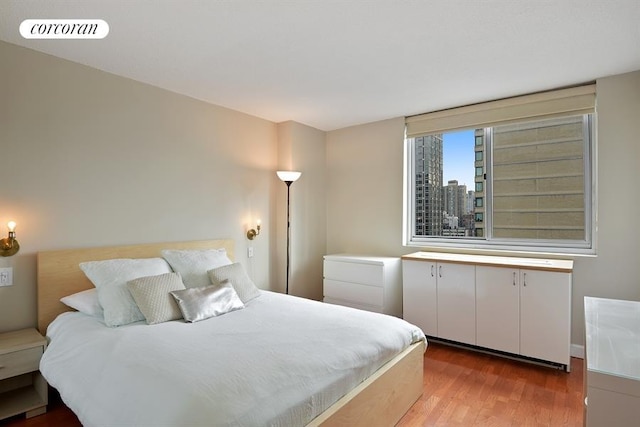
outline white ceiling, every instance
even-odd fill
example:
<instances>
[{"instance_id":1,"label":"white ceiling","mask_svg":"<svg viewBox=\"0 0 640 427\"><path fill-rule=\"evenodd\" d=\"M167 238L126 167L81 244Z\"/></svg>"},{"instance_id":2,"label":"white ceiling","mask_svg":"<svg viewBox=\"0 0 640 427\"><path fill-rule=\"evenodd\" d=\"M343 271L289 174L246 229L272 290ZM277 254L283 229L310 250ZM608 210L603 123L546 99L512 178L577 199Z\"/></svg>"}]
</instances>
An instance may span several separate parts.
<instances>
[{"instance_id":1,"label":"white ceiling","mask_svg":"<svg viewBox=\"0 0 640 427\"><path fill-rule=\"evenodd\" d=\"M292 120L326 131L357 124L431 111L591 81L597 78L640 69L640 0L360 0L262 0L211 1L195 0L89 0L61 1L3 0L0 4L0 39L276 122ZM79 18L104 19L110 26L109 36L101 40L24 40L18 32L19 23L28 18Z\"/></svg>"}]
</instances>

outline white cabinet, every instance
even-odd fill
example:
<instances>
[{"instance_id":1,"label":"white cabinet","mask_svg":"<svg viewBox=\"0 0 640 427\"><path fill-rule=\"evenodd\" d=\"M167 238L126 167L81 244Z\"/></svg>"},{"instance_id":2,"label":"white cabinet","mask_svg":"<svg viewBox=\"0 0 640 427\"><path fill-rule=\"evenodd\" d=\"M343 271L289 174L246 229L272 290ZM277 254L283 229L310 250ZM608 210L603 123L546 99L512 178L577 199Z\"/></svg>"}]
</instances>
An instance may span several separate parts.
<instances>
[{"instance_id":1,"label":"white cabinet","mask_svg":"<svg viewBox=\"0 0 640 427\"><path fill-rule=\"evenodd\" d=\"M571 273L551 271L485 266L476 266L476 309L477 345L484 347L569 366L570 357Z\"/></svg>"},{"instance_id":2,"label":"white cabinet","mask_svg":"<svg viewBox=\"0 0 640 427\"><path fill-rule=\"evenodd\" d=\"M437 295L438 337L463 343L476 345L475 305L475 279L474 275L475 269L473 265L436 262Z\"/></svg>"},{"instance_id":3,"label":"white cabinet","mask_svg":"<svg viewBox=\"0 0 640 427\"><path fill-rule=\"evenodd\" d=\"M585 426L590 427L606 426L611 427L622 427L638 425L640 417L640 302L586 297L584 301L586 338L585 343L585 379L586 403Z\"/></svg>"},{"instance_id":4,"label":"white cabinet","mask_svg":"<svg viewBox=\"0 0 640 427\"><path fill-rule=\"evenodd\" d=\"M402 313L401 259L397 257L386 257L340 254L324 256L323 273L324 277L323 286L324 302L342 305L401 317Z\"/></svg>"},{"instance_id":5,"label":"white cabinet","mask_svg":"<svg viewBox=\"0 0 640 427\"><path fill-rule=\"evenodd\" d=\"M520 346L520 296L519 269L504 267L476 266L476 303L477 345L484 347L515 354L519 354Z\"/></svg>"},{"instance_id":6,"label":"white cabinet","mask_svg":"<svg viewBox=\"0 0 640 427\"><path fill-rule=\"evenodd\" d=\"M424 252L403 256L404 318L422 328L426 335L564 365L570 370L571 292L573 262L569 260L553 260Z\"/></svg>"},{"instance_id":7,"label":"white cabinet","mask_svg":"<svg viewBox=\"0 0 640 427\"><path fill-rule=\"evenodd\" d=\"M520 354L526 356L558 363L569 366L570 362L571 306L571 273L521 269L520 274L521 285L520 310Z\"/></svg>"},{"instance_id":8,"label":"white cabinet","mask_svg":"<svg viewBox=\"0 0 640 427\"><path fill-rule=\"evenodd\" d=\"M408 261L403 262L403 306L404 319L419 327L428 335L469 344L475 344L475 301L474 266L454 263L438 262Z\"/></svg>"},{"instance_id":9,"label":"white cabinet","mask_svg":"<svg viewBox=\"0 0 640 427\"><path fill-rule=\"evenodd\" d=\"M425 334L431 336L438 336L437 297L435 263L412 261L403 261L402 265L403 283L403 315L404 319L422 329Z\"/></svg>"}]
</instances>

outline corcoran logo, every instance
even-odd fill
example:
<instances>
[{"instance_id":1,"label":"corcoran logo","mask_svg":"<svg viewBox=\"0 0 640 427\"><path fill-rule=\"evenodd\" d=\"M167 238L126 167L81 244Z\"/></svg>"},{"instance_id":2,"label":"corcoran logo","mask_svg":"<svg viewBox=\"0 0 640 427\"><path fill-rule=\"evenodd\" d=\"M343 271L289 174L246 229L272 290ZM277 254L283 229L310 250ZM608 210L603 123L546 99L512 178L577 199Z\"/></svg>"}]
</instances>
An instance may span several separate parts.
<instances>
[{"instance_id":1,"label":"corcoran logo","mask_svg":"<svg viewBox=\"0 0 640 427\"><path fill-rule=\"evenodd\" d=\"M19 31L23 38L30 39L101 39L106 37L109 32L109 26L104 20L98 19L27 19L20 24Z\"/></svg>"}]
</instances>

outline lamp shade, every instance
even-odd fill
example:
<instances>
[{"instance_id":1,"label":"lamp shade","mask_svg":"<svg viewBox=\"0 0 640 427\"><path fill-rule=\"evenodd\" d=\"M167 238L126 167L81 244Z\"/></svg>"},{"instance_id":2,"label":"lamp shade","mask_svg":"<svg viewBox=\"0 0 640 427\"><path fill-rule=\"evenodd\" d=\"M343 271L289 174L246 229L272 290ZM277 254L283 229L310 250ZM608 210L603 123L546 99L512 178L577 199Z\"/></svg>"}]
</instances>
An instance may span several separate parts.
<instances>
[{"instance_id":1,"label":"lamp shade","mask_svg":"<svg viewBox=\"0 0 640 427\"><path fill-rule=\"evenodd\" d=\"M284 182L295 182L301 176L301 172L295 171L277 171L277 177Z\"/></svg>"}]
</instances>

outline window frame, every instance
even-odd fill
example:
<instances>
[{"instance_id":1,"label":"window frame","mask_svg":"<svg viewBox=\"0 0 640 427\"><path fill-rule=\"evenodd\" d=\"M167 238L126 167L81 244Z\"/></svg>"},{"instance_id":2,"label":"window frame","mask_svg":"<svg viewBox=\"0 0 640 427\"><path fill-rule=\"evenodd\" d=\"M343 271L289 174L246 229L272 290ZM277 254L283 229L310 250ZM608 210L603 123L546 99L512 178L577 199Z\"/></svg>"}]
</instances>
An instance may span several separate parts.
<instances>
[{"instance_id":1,"label":"window frame","mask_svg":"<svg viewBox=\"0 0 640 427\"><path fill-rule=\"evenodd\" d=\"M484 148L483 172L486 176L484 182L484 210L483 215L484 235L480 237L461 237L419 236L415 235L415 217L414 213L415 179L412 141L416 138L405 137L405 144L403 242L403 246L426 248L430 247L469 250L484 250L550 254L595 255L597 244L597 164L596 153L597 117L595 112L583 114L583 142L584 180L585 240L495 238L492 233L493 203L493 155L492 127L485 128L484 137ZM469 129L449 129L438 133L445 133ZM564 116L580 115L568 113ZM477 146L477 136L474 142Z\"/></svg>"}]
</instances>

